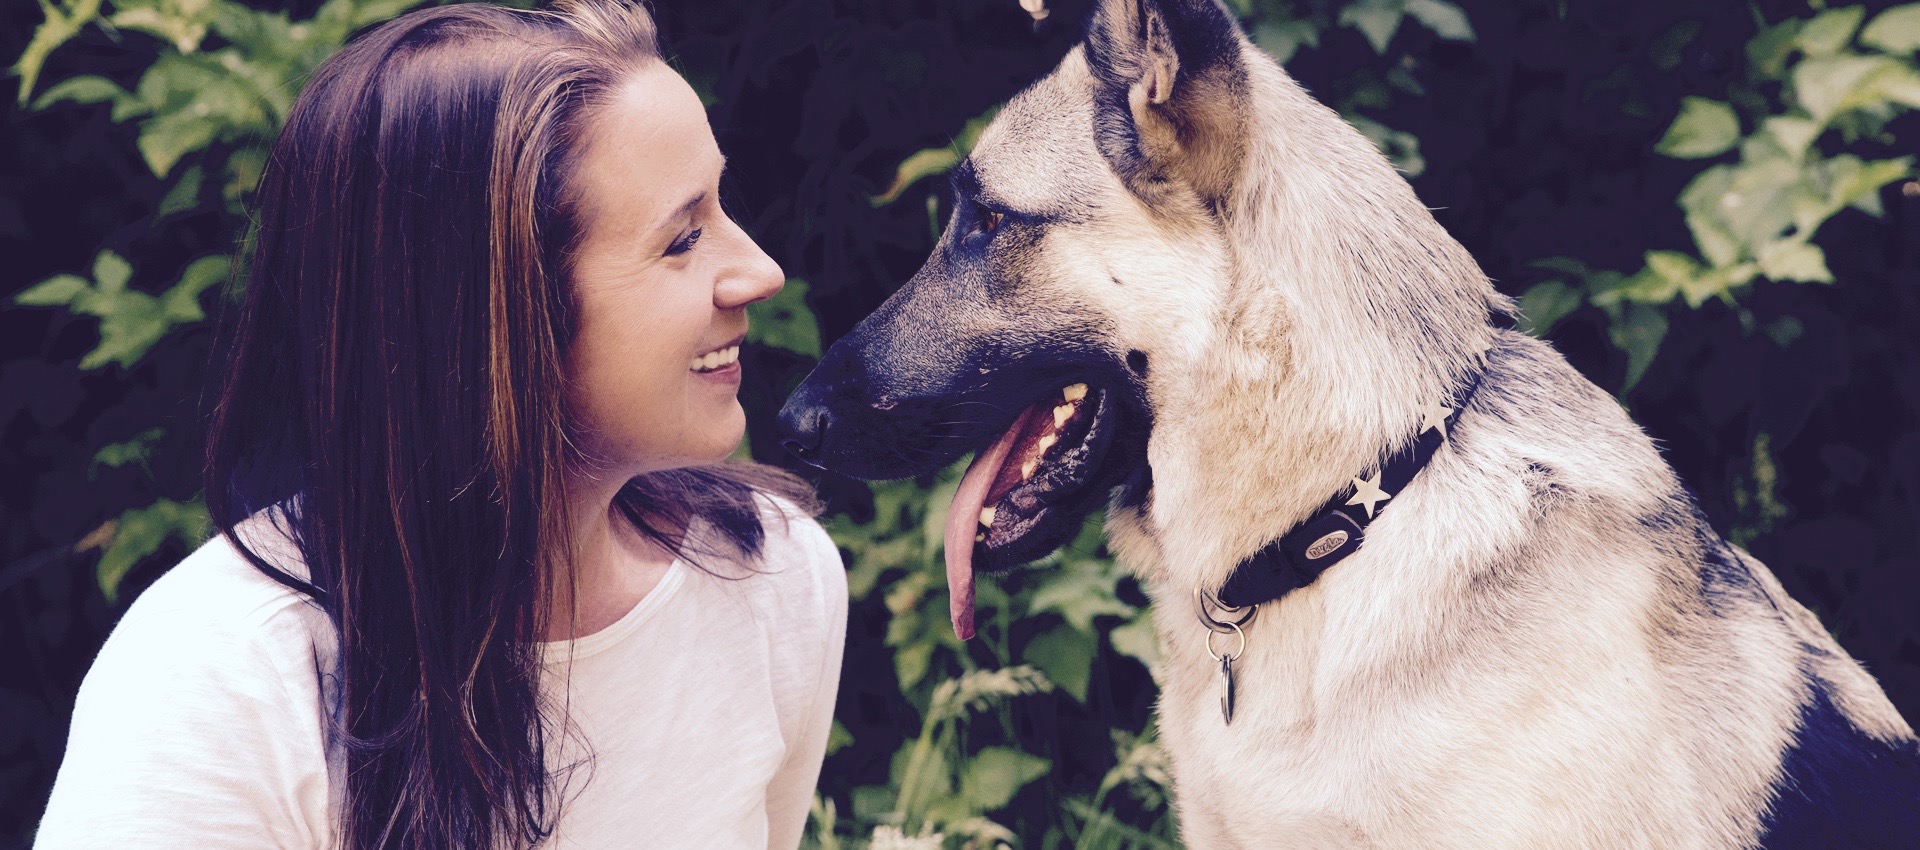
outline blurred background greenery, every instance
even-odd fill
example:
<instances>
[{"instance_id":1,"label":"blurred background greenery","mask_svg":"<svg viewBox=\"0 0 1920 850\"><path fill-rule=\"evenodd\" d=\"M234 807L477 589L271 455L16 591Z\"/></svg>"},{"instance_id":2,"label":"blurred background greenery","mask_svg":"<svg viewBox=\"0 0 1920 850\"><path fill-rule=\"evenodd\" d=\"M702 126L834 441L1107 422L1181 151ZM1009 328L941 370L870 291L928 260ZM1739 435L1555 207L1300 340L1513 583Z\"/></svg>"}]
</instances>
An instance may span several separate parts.
<instances>
[{"instance_id":1,"label":"blurred background greenery","mask_svg":"<svg viewBox=\"0 0 1920 850\"><path fill-rule=\"evenodd\" d=\"M1910 720L1920 710L1920 191L1912 161L1920 134L1920 3L1531 0L1227 0L1259 45L1378 143L1527 316L1523 328L1550 339L1657 437L1718 528L1759 555L1879 677ZM198 396L210 361L207 314L218 309L263 153L307 71L356 31L422 0L41 0L5 4L0 54L16 62L0 147L0 756L0 848L26 844L58 763L73 695L93 653L125 605L206 534L198 487ZM946 626L939 531L957 473L879 484L818 478L850 570L853 619L835 732L808 841L814 847L1177 847L1152 717L1156 649L1139 586L1108 559L1096 526L1035 570L980 588L981 638L961 645ZM704 96L730 167L732 211L794 278L758 315L745 362L752 454L785 464L770 437L771 412L821 352L919 266L950 207L942 178L998 103L1050 68L1077 38L1088 0L1053 2L1043 22L1012 0L657 0L674 62Z\"/></svg>"}]
</instances>

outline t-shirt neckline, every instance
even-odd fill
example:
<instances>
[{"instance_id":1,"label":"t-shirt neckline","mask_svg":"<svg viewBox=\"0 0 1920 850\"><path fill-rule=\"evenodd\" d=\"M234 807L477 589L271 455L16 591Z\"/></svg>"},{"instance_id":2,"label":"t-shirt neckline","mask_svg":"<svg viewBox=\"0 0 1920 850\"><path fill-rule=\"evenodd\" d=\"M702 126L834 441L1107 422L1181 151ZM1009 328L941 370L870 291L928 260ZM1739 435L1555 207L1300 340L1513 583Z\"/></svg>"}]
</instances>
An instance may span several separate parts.
<instances>
[{"instance_id":1,"label":"t-shirt neckline","mask_svg":"<svg viewBox=\"0 0 1920 850\"><path fill-rule=\"evenodd\" d=\"M676 555L654 587L638 602L615 622L586 636L567 640L539 642L542 664L553 664L579 660L593 656L621 642L662 609L685 583L685 573L689 566L684 555ZM693 545L697 522L690 524L682 543L682 548Z\"/></svg>"}]
</instances>

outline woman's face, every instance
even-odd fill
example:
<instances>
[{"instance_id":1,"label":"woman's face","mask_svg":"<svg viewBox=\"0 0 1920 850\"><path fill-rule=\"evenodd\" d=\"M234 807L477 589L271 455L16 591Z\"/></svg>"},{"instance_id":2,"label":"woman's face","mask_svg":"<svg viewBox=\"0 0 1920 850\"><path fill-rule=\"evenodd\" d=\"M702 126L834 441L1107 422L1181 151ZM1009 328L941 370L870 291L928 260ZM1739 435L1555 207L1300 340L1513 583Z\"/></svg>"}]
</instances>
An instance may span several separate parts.
<instances>
[{"instance_id":1,"label":"woman's face","mask_svg":"<svg viewBox=\"0 0 1920 850\"><path fill-rule=\"evenodd\" d=\"M631 76L590 120L574 176L583 231L572 282L579 313L576 336L567 355L569 399L583 453L591 464L627 475L724 459L737 447L744 431L744 414L735 396L742 377L737 355L748 324L745 306L775 294L783 284L782 271L720 208L717 189L724 163L697 95L676 73L657 61Z\"/></svg>"}]
</instances>

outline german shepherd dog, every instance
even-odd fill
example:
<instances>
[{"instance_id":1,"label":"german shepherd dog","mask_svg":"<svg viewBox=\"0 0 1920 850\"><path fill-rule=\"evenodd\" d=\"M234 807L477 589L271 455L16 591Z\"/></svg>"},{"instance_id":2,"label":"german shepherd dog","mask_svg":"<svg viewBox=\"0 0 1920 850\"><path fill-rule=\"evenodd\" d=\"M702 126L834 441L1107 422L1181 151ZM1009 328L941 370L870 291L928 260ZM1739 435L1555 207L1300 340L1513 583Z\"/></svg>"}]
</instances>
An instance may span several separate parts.
<instances>
[{"instance_id":1,"label":"german shepherd dog","mask_svg":"<svg viewBox=\"0 0 1920 850\"><path fill-rule=\"evenodd\" d=\"M857 477L894 478L927 473L977 450L952 505L945 546L956 631L971 635L973 573L1009 570L1061 546L1102 505L1113 551L1147 586L1166 659L1158 711L1184 842L1192 848L1920 848L1920 753L1912 730L1872 679L1758 561L1716 535L1646 435L1547 344L1495 325L1515 310L1370 143L1256 50L1215 0L1097 0L1084 44L1003 108L952 176L957 209L923 269L825 356L780 412L784 443L805 461Z\"/></svg>"}]
</instances>

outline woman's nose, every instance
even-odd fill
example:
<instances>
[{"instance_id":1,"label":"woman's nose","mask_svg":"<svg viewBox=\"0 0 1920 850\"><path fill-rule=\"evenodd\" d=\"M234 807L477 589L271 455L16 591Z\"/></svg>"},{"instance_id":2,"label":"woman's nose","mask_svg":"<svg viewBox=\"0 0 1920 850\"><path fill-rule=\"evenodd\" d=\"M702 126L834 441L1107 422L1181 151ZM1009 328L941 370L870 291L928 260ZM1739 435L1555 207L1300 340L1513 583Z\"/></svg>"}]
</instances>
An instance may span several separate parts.
<instances>
[{"instance_id":1,"label":"woman's nose","mask_svg":"<svg viewBox=\"0 0 1920 850\"><path fill-rule=\"evenodd\" d=\"M776 262L769 256L737 225L731 225L735 238L736 260L729 271L717 282L714 295L715 306L722 309L735 309L773 297L784 285L784 274Z\"/></svg>"}]
</instances>

